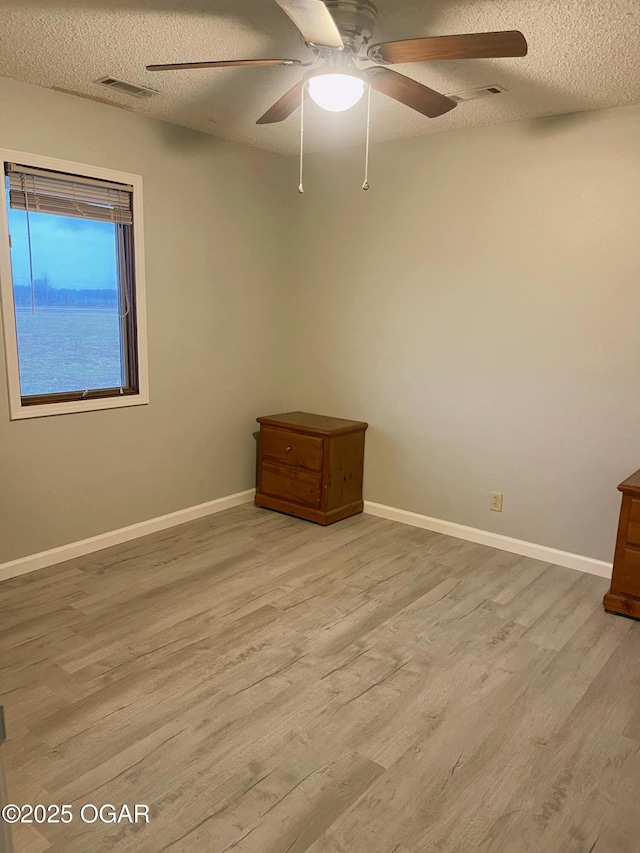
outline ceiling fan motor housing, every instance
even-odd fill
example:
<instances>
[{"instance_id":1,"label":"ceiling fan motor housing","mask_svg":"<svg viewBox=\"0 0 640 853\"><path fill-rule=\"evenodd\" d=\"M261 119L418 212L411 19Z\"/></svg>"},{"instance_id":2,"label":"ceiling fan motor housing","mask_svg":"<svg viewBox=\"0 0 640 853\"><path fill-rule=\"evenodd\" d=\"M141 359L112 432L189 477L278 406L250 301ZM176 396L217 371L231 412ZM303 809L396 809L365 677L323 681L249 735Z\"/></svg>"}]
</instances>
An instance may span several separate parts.
<instances>
[{"instance_id":1,"label":"ceiling fan motor housing","mask_svg":"<svg viewBox=\"0 0 640 853\"><path fill-rule=\"evenodd\" d=\"M356 55L362 51L369 43L373 32L375 22L377 18L377 8L374 3L369 0L325 0L325 4L329 10L339 30L346 48Z\"/></svg>"}]
</instances>

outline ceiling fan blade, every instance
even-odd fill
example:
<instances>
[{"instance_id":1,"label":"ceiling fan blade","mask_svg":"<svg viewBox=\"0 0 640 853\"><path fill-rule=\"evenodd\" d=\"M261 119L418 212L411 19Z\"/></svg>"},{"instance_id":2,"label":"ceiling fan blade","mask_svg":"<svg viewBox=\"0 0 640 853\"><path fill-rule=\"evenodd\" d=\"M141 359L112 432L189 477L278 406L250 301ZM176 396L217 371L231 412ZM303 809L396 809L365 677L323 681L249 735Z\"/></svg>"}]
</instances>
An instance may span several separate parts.
<instances>
[{"instance_id":1,"label":"ceiling fan blade","mask_svg":"<svg viewBox=\"0 0 640 853\"><path fill-rule=\"evenodd\" d=\"M435 118L447 112L457 106L456 102L441 94L408 77L386 68L368 68L364 72L372 88L398 101L430 118Z\"/></svg>"},{"instance_id":2,"label":"ceiling fan blade","mask_svg":"<svg viewBox=\"0 0 640 853\"><path fill-rule=\"evenodd\" d=\"M500 32L478 33L430 37L388 42L372 45L367 52L370 60L391 64L438 60L515 57L526 56L528 47L526 40L520 31L504 31Z\"/></svg>"},{"instance_id":3,"label":"ceiling fan blade","mask_svg":"<svg viewBox=\"0 0 640 853\"><path fill-rule=\"evenodd\" d=\"M256 124L263 124L274 123L282 121L294 112L300 106L305 81L300 81L280 98L275 104L257 120ZM303 96L307 97L307 92L305 88Z\"/></svg>"},{"instance_id":4,"label":"ceiling fan blade","mask_svg":"<svg viewBox=\"0 0 640 853\"><path fill-rule=\"evenodd\" d=\"M318 47L324 47L342 49L344 45L338 28L329 10L321 0L275 0L292 21L301 33L306 43Z\"/></svg>"},{"instance_id":5,"label":"ceiling fan blade","mask_svg":"<svg viewBox=\"0 0 640 853\"><path fill-rule=\"evenodd\" d=\"M147 71L163 71L208 68L221 68L238 66L279 66L298 65L302 64L300 60L286 59L251 59L249 60L231 60L225 61L193 62L168 64L146 65Z\"/></svg>"}]
</instances>

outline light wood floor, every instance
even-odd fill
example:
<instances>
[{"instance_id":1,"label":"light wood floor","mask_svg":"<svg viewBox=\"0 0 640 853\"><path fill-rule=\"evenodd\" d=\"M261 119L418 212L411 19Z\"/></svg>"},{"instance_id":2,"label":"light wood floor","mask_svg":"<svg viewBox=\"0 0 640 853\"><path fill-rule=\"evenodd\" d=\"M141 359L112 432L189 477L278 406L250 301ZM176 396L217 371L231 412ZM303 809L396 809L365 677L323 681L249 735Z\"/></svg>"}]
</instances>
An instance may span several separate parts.
<instances>
[{"instance_id":1,"label":"light wood floor","mask_svg":"<svg viewBox=\"0 0 640 853\"><path fill-rule=\"evenodd\" d=\"M286 516L245 506L0 585L0 704L6 705L8 780L11 802L73 804L150 804L150 825L60 825L21 827L15 832L16 852L236 853L499 853L637 853L640 849L640 623L604 614L600 602L608 584L599 578L364 515L324 529Z\"/></svg>"}]
</instances>

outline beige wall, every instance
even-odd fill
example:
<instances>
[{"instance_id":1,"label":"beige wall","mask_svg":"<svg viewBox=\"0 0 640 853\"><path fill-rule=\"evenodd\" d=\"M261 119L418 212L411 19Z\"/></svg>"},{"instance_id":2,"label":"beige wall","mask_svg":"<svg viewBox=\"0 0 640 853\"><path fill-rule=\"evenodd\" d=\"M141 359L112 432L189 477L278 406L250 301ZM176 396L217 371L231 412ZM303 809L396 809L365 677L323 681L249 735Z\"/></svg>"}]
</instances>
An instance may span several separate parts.
<instances>
[{"instance_id":1,"label":"beige wall","mask_svg":"<svg viewBox=\"0 0 640 853\"><path fill-rule=\"evenodd\" d=\"M146 269L150 388L150 406L9 422L3 347L0 368L0 563L253 487L255 466L254 417L283 408L284 393L279 366L285 261L285 190L282 158L136 116L125 111L0 78L0 146L140 174L144 183Z\"/></svg>"},{"instance_id":2,"label":"beige wall","mask_svg":"<svg viewBox=\"0 0 640 853\"><path fill-rule=\"evenodd\" d=\"M289 406L369 421L365 476L366 499L605 560L612 558L619 502L616 484L640 465L640 107L628 107L377 145L371 152L369 193L361 191L363 156L361 149L309 156L305 164L305 195L295 194L297 163L289 162L289 310L292 391ZM504 492L502 515L488 509L490 491Z\"/></svg>"},{"instance_id":3,"label":"beige wall","mask_svg":"<svg viewBox=\"0 0 640 853\"><path fill-rule=\"evenodd\" d=\"M60 94L0 79L0 146L138 173L144 177L151 404L147 407L9 422L3 363L0 368L0 563L248 488L254 484L254 416L292 407L369 420L364 495L370 500L602 559L611 559L619 501L616 484L640 465L640 170L640 107L631 107L373 146L368 194L362 191L362 150L313 155L305 163L305 195L297 196L296 162ZM488 511L489 491L505 492L504 513ZM181 186L190 192L168 203Z\"/></svg>"}]
</instances>

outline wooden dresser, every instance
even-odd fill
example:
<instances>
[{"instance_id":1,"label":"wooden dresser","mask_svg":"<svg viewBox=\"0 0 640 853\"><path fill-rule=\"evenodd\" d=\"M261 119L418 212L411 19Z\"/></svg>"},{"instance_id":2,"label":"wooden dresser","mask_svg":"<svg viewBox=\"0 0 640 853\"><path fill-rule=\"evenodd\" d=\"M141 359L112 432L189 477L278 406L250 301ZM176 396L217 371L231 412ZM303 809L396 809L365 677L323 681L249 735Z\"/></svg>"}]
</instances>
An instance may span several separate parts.
<instances>
[{"instance_id":1,"label":"wooden dresser","mask_svg":"<svg viewBox=\"0 0 640 853\"><path fill-rule=\"evenodd\" d=\"M640 619L640 469L619 485L618 489L623 493L613 566L612 583L609 591L604 597L604 608L607 612L625 615Z\"/></svg>"},{"instance_id":2,"label":"wooden dresser","mask_svg":"<svg viewBox=\"0 0 640 853\"><path fill-rule=\"evenodd\" d=\"M366 423L335 418L302 412L291 412L257 419L260 427L258 470L258 483L255 505L294 515L323 525L327 525L363 511L362 485Z\"/></svg>"}]
</instances>

